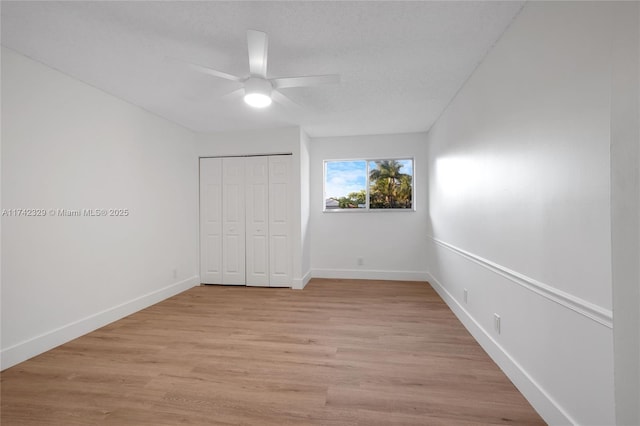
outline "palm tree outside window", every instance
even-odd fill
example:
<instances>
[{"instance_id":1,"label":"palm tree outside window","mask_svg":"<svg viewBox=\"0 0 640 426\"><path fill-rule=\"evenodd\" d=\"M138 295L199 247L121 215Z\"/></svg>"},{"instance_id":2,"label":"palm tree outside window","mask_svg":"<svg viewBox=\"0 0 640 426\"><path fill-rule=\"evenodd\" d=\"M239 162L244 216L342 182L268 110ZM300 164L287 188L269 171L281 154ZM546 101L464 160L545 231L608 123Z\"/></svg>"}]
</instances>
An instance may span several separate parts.
<instances>
[{"instance_id":1,"label":"palm tree outside window","mask_svg":"<svg viewBox=\"0 0 640 426\"><path fill-rule=\"evenodd\" d=\"M404 158L402 159L347 160L325 161L324 198L324 211L414 210L413 188L414 172L413 159Z\"/></svg>"}]
</instances>

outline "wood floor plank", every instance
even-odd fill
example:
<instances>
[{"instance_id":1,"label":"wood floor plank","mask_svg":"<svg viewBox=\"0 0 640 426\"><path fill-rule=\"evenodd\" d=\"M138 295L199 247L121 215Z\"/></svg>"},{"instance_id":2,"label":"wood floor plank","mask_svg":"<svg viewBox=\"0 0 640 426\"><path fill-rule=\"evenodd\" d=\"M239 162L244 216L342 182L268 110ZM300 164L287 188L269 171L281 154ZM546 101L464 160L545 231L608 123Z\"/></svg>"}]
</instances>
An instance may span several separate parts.
<instances>
[{"instance_id":1,"label":"wood floor plank","mask_svg":"<svg viewBox=\"0 0 640 426\"><path fill-rule=\"evenodd\" d=\"M331 425L339 426L412 425L545 424L540 417L476 342L427 283L314 279L302 290L215 286L199 286L134 314L0 373L0 423L10 425Z\"/></svg>"}]
</instances>

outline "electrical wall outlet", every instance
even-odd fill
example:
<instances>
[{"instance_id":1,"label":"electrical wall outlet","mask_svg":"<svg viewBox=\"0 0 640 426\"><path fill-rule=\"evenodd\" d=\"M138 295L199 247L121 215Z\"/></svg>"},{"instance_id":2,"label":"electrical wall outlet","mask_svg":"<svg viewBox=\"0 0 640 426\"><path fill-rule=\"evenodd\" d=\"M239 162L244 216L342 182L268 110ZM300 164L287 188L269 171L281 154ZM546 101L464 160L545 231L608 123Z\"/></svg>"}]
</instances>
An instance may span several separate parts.
<instances>
[{"instance_id":1,"label":"electrical wall outlet","mask_svg":"<svg viewBox=\"0 0 640 426\"><path fill-rule=\"evenodd\" d=\"M361 257L357 257L356 262L357 260L357 265L360 266L364 265L364 259Z\"/></svg>"},{"instance_id":2,"label":"electrical wall outlet","mask_svg":"<svg viewBox=\"0 0 640 426\"><path fill-rule=\"evenodd\" d=\"M468 289L465 288L463 291L463 298L465 305L468 301Z\"/></svg>"},{"instance_id":3,"label":"electrical wall outlet","mask_svg":"<svg viewBox=\"0 0 640 426\"><path fill-rule=\"evenodd\" d=\"M499 334L501 333L501 316L496 313L494 313L494 327L495 331Z\"/></svg>"},{"instance_id":4,"label":"electrical wall outlet","mask_svg":"<svg viewBox=\"0 0 640 426\"><path fill-rule=\"evenodd\" d=\"M172 273L173 278L176 279L178 275L178 270L177 268L173 268Z\"/></svg>"}]
</instances>

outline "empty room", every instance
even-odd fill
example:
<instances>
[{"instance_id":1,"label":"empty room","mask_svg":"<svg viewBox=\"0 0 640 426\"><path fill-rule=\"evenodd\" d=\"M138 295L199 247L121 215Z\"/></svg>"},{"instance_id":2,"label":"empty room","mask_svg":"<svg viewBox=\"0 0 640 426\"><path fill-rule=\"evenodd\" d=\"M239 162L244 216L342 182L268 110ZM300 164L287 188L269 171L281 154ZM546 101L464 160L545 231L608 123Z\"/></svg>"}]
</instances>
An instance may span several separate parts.
<instances>
[{"instance_id":1,"label":"empty room","mask_svg":"<svg viewBox=\"0 0 640 426\"><path fill-rule=\"evenodd\" d=\"M1 139L0 424L5 425L481 425L486 424L639 425L640 414L640 1L581 1L1 1Z\"/></svg>"}]
</instances>

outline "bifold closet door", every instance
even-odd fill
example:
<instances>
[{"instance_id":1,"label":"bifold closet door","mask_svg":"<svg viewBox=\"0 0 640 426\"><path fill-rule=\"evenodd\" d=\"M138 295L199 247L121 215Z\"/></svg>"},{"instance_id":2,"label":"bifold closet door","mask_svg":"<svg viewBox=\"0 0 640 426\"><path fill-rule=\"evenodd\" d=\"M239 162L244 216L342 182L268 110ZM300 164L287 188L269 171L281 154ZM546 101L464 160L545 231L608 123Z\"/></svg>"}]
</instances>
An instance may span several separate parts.
<instances>
[{"instance_id":1,"label":"bifold closet door","mask_svg":"<svg viewBox=\"0 0 640 426\"><path fill-rule=\"evenodd\" d=\"M291 236L293 224L291 214L292 208L291 191L291 155L286 155L269 157L269 231L270 287L290 287L292 282Z\"/></svg>"},{"instance_id":2,"label":"bifold closet door","mask_svg":"<svg viewBox=\"0 0 640 426\"><path fill-rule=\"evenodd\" d=\"M246 285L245 270L245 158L240 157L222 158L222 284Z\"/></svg>"},{"instance_id":3,"label":"bifold closet door","mask_svg":"<svg viewBox=\"0 0 640 426\"><path fill-rule=\"evenodd\" d=\"M269 214L269 162L266 156L248 157L245 161L246 173L245 177L246 203L246 283L249 286L269 286L269 224L268 220Z\"/></svg>"},{"instance_id":4,"label":"bifold closet door","mask_svg":"<svg viewBox=\"0 0 640 426\"><path fill-rule=\"evenodd\" d=\"M292 280L291 236L292 226L291 155L271 156L212 158L200 159L200 226L201 282L205 284L225 284L282 287L290 287Z\"/></svg>"},{"instance_id":5,"label":"bifold closet door","mask_svg":"<svg viewBox=\"0 0 640 426\"><path fill-rule=\"evenodd\" d=\"M201 282L205 284L228 284L245 285L245 210L244 189L245 173L244 158L201 158L200 163L200 224Z\"/></svg>"},{"instance_id":6,"label":"bifold closet door","mask_svg":"<svg viewBox=\"0 0 640 426\"><path fill-rule=\"evenodd\" d=\"M201 158L200 163L200 269L201 282L205 284L222 284L222 210L221 206L222 196L222 158Z\"/></svg>"}]
</instances>

